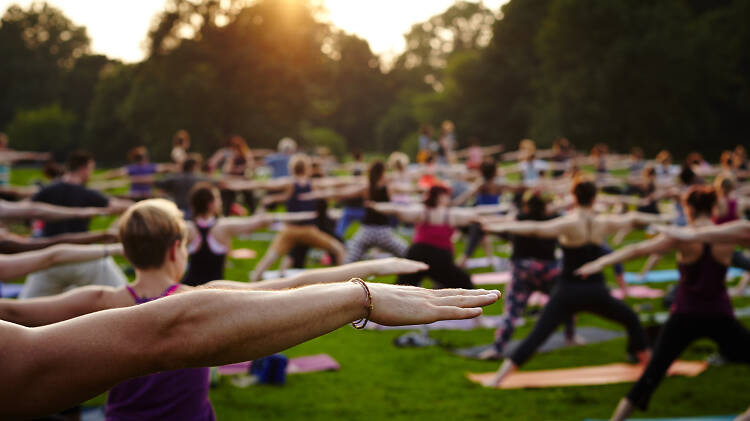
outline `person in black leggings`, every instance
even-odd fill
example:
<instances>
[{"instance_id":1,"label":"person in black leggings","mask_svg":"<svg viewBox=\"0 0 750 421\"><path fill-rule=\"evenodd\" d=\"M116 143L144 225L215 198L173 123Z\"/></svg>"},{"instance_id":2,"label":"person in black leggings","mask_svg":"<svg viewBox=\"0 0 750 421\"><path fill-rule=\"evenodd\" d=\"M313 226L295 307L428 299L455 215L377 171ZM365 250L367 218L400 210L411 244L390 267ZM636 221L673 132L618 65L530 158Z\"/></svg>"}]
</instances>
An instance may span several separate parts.
<instances>
[{"instance_id":1,"label":"person in black leggings","mask_svg":"<svg viewBox=\"0 0 750 421\"><path fill-rule=\"evenodd\" d=\"M574 211L564 216L547 221L519 221L485 225L486 229L491 232L550 238L557 238L563 251L562 273L558 284L551 293L550 299L531 333L501 366L495 376L486 382L487 386L497 386L505 377L530 358L560 324L578 312L589 312L614 321L624 326L628 334L628 350L643 360L648 357L646 336L637 315L624 303L612 297L606 285L601 271L584 278L574 273L579 267L600 257L603 253L601 245L607 235L653 221L653 216L636 213L620 215L596 215L592 210L597 191L596 185L591 181L580 179L574 182L572 191L577 207Z\"/></svg>"},{"instance_id":2,"label":"person in black leggings","mask_svg":"<svg viewBox=\"0 0 750 421\"><path fill-rule=\"evenodd\" d=\"M735 317L726 287L725 276L732 257L734 244L729 243L712 245L708 243L679 241L662 235L653 239L628 246L581 267L578 271L584 276L595 273L605 265L653 253L662 253L678 249L678 266L680 273L679 285L669 318L663 327L655 344L653 356L641 377L620 403L612 419L624 420L636 407L645 411L653 393L671 365L690 344L700 338L709 338L718 343L722 352L731 361L750 363L750 333ZM716 193L712 187L693 187L686 193L683 201L691 228L712 226L711 216L716 205Z\"/></svg>"}]
</instances>

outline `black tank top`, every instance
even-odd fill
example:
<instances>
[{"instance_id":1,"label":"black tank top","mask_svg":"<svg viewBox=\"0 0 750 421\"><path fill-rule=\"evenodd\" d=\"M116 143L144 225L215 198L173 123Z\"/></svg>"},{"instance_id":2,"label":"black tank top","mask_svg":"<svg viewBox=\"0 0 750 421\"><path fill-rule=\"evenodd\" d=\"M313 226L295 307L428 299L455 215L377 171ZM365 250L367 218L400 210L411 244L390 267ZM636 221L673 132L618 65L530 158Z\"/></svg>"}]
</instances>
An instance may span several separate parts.
<instances>
[{"instance_id":1,"label":"black tank top","mask_svg":"<svg viewBox=\"0 0 750 421\"><path fill-rule=\"evenodd\" d=\"M194 252L190 254L189 259L188 269L182 283L191 286L198 286L214 280L220 280L224 278L224 269L226 257L226 253L220 254L216 254L212 251L208 242L208 236L215 223L205 227L197 226L201 239L200 247Z\"/></svg>"},{"instance_id":2,"label":"black tank top","mask_svg":"<svg viewBox=\"0 0 750 421\"><path fill-rule=\"evenodd\" d=\"M366 208L363 220L363 225L375 225L380 226L389 225L389 220L387 215L370 208ZM375 202L389 202L390 200L386 186L382 186L376 188L369 199Z\"/></svg>"},{"instance_id":3,"label":"black tank top","mask_svg":"<svg viewBox=\"0 0 750 421\"><path fill-rule=\"evenodd\" d=\"M555 260L555 249L558 242L554 239L549 239L534 237L514 235L512 238L513 251L512 260L525 259L532 259L550 261ZM535 220L523 213L518 215L516 219L520 221L525 220ZM553 216L548 216L540 220L548 220L553 218Z\"/></svg>"},{"instance_id":4,"label":"black tank top","mask_svg":"<svg viewBox=\"0 0 750 421\"><path fill-rule=\"evenodd\" d=\"M585 264L595 260L606 254L601 245L590 243L590 237L592 228L591 225L592 222L590 218L586 220L586 237L587 243L577 247L568 247L560 245L563 252L562 273L561 280L565 282L590 283L604 283L604 277L601 272L591 275L586 278L583 278L573 273L579 268Z\"/></svg>"},{"instance_id":5,"label":"black tank top","mask_svg":"<svg viewBox=\"0 0 750 421\"><path fill-rule=\"evenodd\" d=\"M293 190L292 194L286 203L286 210L289 212L311 212L317 210L317 200L301 200L299 196L306 193L310 193L312 190L311 183L301 184L295 182L293 186ZM315 223L314 218L309 220L290 222L294 225L311 225Z\"/></svg>"}]
</instances>

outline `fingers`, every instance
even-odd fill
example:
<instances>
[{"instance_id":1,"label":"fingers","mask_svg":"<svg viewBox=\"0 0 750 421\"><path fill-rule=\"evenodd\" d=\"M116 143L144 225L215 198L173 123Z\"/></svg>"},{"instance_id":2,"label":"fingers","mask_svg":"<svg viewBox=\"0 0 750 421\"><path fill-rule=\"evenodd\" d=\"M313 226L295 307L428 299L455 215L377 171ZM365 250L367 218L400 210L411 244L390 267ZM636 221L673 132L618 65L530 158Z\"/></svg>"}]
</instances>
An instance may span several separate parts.
<instances>
[{"instance_id":1,"label":"fingers","mask_svg":"<svg viewBox=\"0 0 750 421\"><path fill-rule=\"evenodd\" d=\"M500 291L496 290L476 289L441 289L439 290L435 290L429 291L433 294L438 297L463 296L480 296L488 294L494 294L498 297L502 296L501 295Z\"/></svg>"},{"instance_id":2,"label":"fingers","mask_svg":"<svg viewBox=\"0 0 750 421\"><path fill-rule=\"evenodd\" d=\"M468 319L480 316L482 313L482 308L473 308L451 307L437 307L437 320L451 320Z\"/></svg>"},{"instance_id":3,"label":"fingers","mask_svg":"<svg viewBox=\"0 0 750 421\"><path fill-rule=\"evenodd\" d=\"M470 308L487 306L497 301L499 297L493 293L485 293L487 294L472 296L452 296L436 298L434 303L439 306Z\"/></svg>"}]
</instances>

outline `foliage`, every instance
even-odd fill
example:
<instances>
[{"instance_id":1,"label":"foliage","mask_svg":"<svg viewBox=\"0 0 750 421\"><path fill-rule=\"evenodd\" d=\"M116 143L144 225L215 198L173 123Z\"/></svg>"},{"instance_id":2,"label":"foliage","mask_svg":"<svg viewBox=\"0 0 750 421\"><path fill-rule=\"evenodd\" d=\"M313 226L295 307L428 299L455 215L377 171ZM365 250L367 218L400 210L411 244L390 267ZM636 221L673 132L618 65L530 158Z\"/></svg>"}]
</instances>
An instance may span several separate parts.
<instances>
[{"instance_id":1,"label":"foliage","mask_svg":"<svg viewBox=\"0 0 750 421\"><path fill-rule=\"evenodd\" d=\"M64 159L66 155L75 145L73 134L73 129L76 122L76 116L71 112L62 110L58 103L37 109L18 112L7 128L7 134L13 142L13 146L22 145L25 149L37 151L50 151L59 159Z\"/></svg>"},{"instance_id":2,"label":"foliage","mask_svg":"<svg viewBox=\"0 0 750 421\"><path fill-rule=\"evenodd\" d=\"M347 148L346 141L343 137L333 130L329 128L319 127L307 129L302 131L302 145L307 149L311 149L319 147L324 147L328 149L332 155L341 158L347 153Z\"/></svg>"}]
</instances>

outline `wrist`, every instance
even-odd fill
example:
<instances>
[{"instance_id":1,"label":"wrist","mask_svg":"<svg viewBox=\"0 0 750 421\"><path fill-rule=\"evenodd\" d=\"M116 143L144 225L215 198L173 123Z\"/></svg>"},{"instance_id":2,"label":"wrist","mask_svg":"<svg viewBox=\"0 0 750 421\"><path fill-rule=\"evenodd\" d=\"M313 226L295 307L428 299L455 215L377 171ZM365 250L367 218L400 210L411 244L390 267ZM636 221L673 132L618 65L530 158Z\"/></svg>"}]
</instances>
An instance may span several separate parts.
<instances>
[{"instance_id":1,"label":"wrist","mask_svg":"<svg viewBox=\"0 0 750 421\"><path fill-rule=\"evenodd\" d=\"M351 285L354 289L354 303L356 307L358 316L355 320L352 321L352 326L358 329L363 329L367 324L373 310L373 298L370 289L366 283L359 278L352 278L347 284Z\"/></svg>"}]
</instances>

